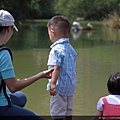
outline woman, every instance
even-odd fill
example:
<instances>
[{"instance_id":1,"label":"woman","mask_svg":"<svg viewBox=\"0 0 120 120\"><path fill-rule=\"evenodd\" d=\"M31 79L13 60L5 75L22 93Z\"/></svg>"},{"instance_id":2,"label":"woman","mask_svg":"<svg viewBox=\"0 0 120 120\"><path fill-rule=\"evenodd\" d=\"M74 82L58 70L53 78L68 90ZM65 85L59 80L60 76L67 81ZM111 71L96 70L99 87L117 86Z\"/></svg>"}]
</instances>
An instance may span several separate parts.
<instances>
[{"instance_id":1,"label":"woman","mask_svg":"<svg viewBox=\"0 0 120 120\"><path fill-rule=\"evenodd\" d=\"M26 109L11 103L10 94L8 93L14 93L30 85L36 81L42 78L51 78L51 74L53 70L53 69L46 71L41 72L35 75L18 81L15 77L14 68L12 62L10 51L11 50L4 48L4 50L2 45L8 42L8 41L11 37L13 34L13 28L17 31L18 31L17 27L14 25L14 21L15 21L13 17L9 12L4 10L0 10L0 45L2 49L0 52L0 84L1 88L0 93L0 116L33 116L37 116L36 118L39 120L39 119L43 119L35 113Z\"/></svg>"}]
</instances>

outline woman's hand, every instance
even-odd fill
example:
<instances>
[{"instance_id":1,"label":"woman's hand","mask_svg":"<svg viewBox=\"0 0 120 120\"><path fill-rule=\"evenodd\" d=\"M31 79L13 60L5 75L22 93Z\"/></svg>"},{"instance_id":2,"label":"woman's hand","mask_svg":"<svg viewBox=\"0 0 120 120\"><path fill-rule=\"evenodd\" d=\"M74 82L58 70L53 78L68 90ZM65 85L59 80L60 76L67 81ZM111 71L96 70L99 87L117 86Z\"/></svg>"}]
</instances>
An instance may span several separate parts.
<instances>
[{"instance_id":1,"label":"woman's hand","mask_svg":"<svg viewBox=\"0 0 120 120\"><path fill-rule=\"evenodd\" d=\"M52 73L54 69L52 67L51 69L43 71L42 73L42 77L45 78L46 78L50 79L52 75Z\"/></svg>"}]
</instances>

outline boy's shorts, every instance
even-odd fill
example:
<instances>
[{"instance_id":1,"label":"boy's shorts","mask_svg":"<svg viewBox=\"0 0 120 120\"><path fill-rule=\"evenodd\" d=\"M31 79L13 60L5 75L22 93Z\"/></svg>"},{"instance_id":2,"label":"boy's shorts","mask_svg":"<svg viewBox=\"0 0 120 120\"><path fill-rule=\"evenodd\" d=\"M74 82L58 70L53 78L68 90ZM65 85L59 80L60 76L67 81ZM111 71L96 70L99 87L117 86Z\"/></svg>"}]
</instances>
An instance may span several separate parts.
<instances>
[{"instance_id":1,"label":"boy's shorts","mask_svg":"<svg viewBox=\"0 0 120 120\"><path fill-rule=\"evenodd\" d=\"M50 111L51 115L54 119L63 118L66 116L72 116L73 108L73 96L69 96L67 97L61 96L61 95L57 93L55 96L51 96L50 99Z\"/></svg>"}]
</instances>

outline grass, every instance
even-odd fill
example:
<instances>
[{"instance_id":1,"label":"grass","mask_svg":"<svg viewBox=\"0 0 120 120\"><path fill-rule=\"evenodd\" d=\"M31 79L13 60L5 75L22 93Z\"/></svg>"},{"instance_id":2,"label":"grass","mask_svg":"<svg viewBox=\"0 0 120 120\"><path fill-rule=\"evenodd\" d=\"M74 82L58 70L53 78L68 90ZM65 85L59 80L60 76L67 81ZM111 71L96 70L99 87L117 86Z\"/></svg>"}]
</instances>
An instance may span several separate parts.
<instances>
[{"instance_id":1,"label":"grass","mask_svg":"<svg viewBox=\"0 0 120 120\"><path fill-rule=\"evenodd\" d=\"M42 23L40 22L45 23L49 21L49 19L36 19L30 20L31 19L25 21L27 22L31 22Z\"/></svg>"}]
</instances>

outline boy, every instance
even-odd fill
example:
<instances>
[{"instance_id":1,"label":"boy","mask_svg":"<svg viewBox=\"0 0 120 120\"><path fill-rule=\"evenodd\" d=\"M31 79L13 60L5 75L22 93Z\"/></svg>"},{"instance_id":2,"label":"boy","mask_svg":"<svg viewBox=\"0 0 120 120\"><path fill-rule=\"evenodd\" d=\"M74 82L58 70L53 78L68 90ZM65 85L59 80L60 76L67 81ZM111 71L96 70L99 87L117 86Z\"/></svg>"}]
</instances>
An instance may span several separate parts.
<instances>
[{"instance_id":1,"label":"boy","mask_svg":"<svg viewBox=\"0 0 120 120\"><path fill-rule=\"evenodd\" d=\"M49 36L52 43L54 43L49 47L52 48L49 55L48 64L48 68L54 67L54 71L52 73L52 77L47 86L47 89L50 90L50 96L51 94L50 103L50 112L54 120L56 119L59 120L63 120L63 118L71 120L72 119L73 103L73 97L76 86L76 58L77 54L73 48L70 44L68 36L69 34L70 28L70 24L66 17L62 16L54 16L47 24Z\"/></svg>"}]
</instances>

